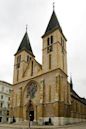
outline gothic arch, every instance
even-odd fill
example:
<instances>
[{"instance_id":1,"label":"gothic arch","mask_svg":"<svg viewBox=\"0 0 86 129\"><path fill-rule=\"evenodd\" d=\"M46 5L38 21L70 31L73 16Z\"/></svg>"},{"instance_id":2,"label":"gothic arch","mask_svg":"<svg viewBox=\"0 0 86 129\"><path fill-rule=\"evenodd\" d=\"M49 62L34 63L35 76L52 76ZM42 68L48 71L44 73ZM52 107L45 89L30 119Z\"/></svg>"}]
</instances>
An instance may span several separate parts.
<instances>
[{"instance_id":1,"label":"gothic arch","mask_svg":"<svg viewBox=\"0 0 86 129\"><path fill-rule=\"evenodd\" d=\"M32 101L30 100L29 100L26 106L26 118L28 121L30 113L32 113L33 117L34 120L34 105Z\"/></svg>"},{"instance_id":2,"label":"gothic arch","mask_svg":"<svg viewBox=\"0 0 86 129\"><path fill-rule=\"evenodd\" d=\"M28 81L23 90L23 101L24 99L23 103L24 101L23 105L25 110L24 114L25 112L25 119L28 120L29 116L29 112L30 110L33 115L35 120L36 118L36 109L37 105L35 101L34 101L35 95L34 97L34 98L29 98L31 97L27 96L27 92L29 91L27 91L31 84L35 84L37 86L37 90L35 94L36 96L36 93L40 91L39 90L40 86L38 82L34 80L30 80L29 83ZM30 103L30 99L31 101L31 106ZM37 96L38 95L40 94L37 94Z\"/></svg>"},{"instance_id":3,"label":"gothic arch","mask_svg":"<svg viewBox=\"0 0 86 129\"><path fill-rule=\"evenodd\" d=\"M34 80L30 80L26 85L23 91L23 96L25 92L28 87L28 85L29 87L31 83L33 83L37 85L37 89L39 86L38 82Z\"/></svg>"}]
</instances>

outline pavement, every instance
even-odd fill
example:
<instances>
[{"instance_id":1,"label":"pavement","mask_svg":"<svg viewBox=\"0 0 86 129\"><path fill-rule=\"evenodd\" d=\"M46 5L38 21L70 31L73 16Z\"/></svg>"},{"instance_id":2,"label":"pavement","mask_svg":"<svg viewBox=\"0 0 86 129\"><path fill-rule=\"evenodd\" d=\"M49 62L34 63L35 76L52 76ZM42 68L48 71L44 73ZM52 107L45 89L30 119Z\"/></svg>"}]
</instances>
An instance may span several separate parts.
<instances>
[{"instance_id":1,"label":"pavement","mask_svg":"<svg viewBox=\"0 0 86 129\"><path fill-rule=\"evenodd\" d=\"M29 128L28 125L22 124L24 123L18 124L0 124L0 129L82 129L86 129L86 122L82 122L84 123L71 124L71 125L57 126L32 126Z\"/></svg>"}]
</instances>

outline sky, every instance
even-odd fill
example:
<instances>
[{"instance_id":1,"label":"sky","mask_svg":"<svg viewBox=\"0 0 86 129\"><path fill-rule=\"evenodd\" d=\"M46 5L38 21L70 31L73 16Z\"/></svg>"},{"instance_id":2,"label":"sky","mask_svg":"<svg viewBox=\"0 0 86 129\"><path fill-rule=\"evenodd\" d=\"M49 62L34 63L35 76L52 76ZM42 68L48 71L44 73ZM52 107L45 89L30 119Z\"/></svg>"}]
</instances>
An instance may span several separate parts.
<instances>
[{"instance_id":1,"label":"sky","mask_svg":"<svg viewBox=\"0 0 86 129\"><path fill-rule=\"evenodd\" d=\"M26 24L28 24L28 33L31 45L34 53L38 62L42 63L42 41L41 37L44 33L52 13L53 9L53 0L0 0L0 80L6 81L10 83L12 83L13 79L14 56L26 31ZM86 46L86 0L54 0L55 4L55 11L58 19L62 28L63 32L67 39L67 47L68 61L67 59L68 67L68 74L69 78L71 74L72 77L74 90L82 97L86 97Z\"/></svg>"}]
</instances>

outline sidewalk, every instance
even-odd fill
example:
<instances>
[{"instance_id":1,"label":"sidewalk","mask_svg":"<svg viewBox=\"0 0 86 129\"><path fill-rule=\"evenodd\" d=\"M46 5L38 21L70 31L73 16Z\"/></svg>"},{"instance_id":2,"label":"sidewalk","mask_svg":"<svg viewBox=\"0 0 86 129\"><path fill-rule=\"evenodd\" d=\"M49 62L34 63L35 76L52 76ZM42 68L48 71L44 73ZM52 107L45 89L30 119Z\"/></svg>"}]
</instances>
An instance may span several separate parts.
<instances>
[{"instance_id":1,"label":"sidewalk","mask_svg":"<svg viewBox=\"0 0 86 129\"><path fill-rule=\"evenodd\" d=\"M86 122L81 122L83 123L78 123L69 125L59 126L31 126L31 129L52 129L65 128L71 127L75 126L73 127L81 125L86 125ZM12 128L15 129L13 128L20 129L28 129L28 125L16 124L0 124L0 127L4 127L7 128L5 127Z\"/></svg>"}]
</instances>

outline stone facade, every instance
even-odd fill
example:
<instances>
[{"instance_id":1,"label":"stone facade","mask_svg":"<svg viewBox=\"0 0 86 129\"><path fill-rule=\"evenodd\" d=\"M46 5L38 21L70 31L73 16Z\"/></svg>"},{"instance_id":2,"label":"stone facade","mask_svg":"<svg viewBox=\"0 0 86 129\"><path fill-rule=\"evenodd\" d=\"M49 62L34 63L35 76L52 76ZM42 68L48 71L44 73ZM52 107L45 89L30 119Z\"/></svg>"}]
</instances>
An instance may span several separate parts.
<instances>
[{"instance_id":1,"label":"stone facade","mask_svg":"<svg viewBox=\"0 0 86 129\"><path fill-rule=\"evenodd\" d=\"M79 97L75 92L68 81L67 68L67 58L66 41L67 41L64 35L57 18L54 9L50 20L46 30L43 36L42 37L43 42L42 43L42 65L37 62L33 53L32 50L28 36L27 32L26 32L20 45L15 55L14 67L13 84L13 90L10 102L10 117L9 121L11 122L15 119L16 122L23 121L27 121L30 117L31 114L31 120L36 123L41 124L48 124L49 122L55 125L62 125L75 122L84 121L86 118L86 100ZM77 108L75 107L75 103L77 103Z\"/></svg>"}]
</instances>

